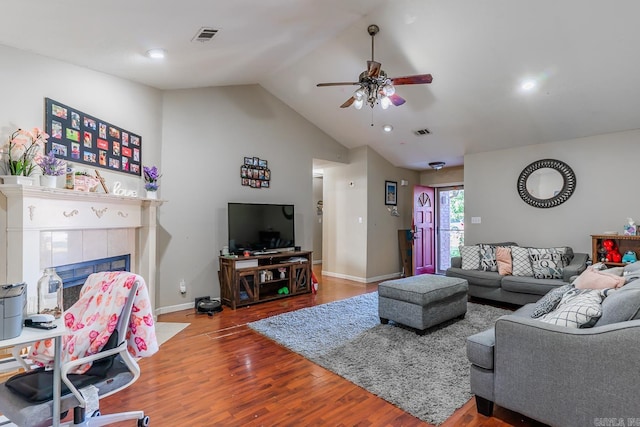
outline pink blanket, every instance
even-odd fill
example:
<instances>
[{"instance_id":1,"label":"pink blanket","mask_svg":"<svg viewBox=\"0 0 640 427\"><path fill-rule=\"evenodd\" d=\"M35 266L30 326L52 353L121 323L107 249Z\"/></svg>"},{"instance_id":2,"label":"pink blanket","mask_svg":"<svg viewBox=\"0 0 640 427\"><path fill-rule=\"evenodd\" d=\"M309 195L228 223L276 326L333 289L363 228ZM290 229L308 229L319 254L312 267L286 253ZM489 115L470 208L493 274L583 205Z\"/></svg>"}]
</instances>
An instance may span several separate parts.
<instances>
[{"instance_id":1,"label":"pink blanket","mask_svg":"<svg viewBox=\"0 0 640 427\"><path fill-rule=\"evenodd\" d=\"M62 363L97 353L102 349L117 325L118 319L134 282L138 280L139 286L136 293L126 338L129 353L135 357L149 357L158 350L152 310L146 285L143 277L127 272L103 272L90 275L81 290L79 300L70 308L63 313L67 334L63 336ZM31 348L29 356L38 366L52 367L54 355L53 339L36 342ZM72 373L82 373L89 369L90 364L84 364L75 369Z\"/></svg>"}]
</instances>

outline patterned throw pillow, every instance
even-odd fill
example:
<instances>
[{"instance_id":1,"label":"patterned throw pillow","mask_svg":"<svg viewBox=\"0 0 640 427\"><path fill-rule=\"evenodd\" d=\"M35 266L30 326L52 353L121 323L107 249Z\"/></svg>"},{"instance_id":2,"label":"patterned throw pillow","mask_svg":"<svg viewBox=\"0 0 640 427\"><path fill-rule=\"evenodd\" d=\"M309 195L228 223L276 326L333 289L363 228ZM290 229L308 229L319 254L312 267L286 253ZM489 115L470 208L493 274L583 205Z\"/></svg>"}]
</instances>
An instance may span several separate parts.
<instances>
[{"instance_id":1,"label":"patterned throw pillow","mask_svg":"<svg viewBox=\"0 0 640 427\"><path fill-rule=\"evenodd\" d=\"M560 302L562 298L565 293L573 288L573 285L567 284L553 289L543 296L536 304L534 310L531 315L532 318L537 318L550 312L554 310Z\"/></svg>"},{"instance_id":2,"label":"patterned throw pillow","mask_svg":"<svg viewBox=\"0 0 640 427\"><path fill-rule=\"evenodd\" d=\"M459 248L461 256L461 268L465 270L478 270L480 267L480 247L476 245L477 246L460 246Z\"/></svg>"},{"instance_id":3,"label":"patterned throw pillow","mask_svg":"<svg viewBox=\"0 0 640 427\"><path fill-rule=\"evenodd\" d=\"M512 246L511 249L512 256L513 276L522 276L533 277L533 272L531 262L527 248L520 247L516 246Z\"/></svg>"},{"instance_id":4,"label":"patterned throw pillow","mask_svg":"<svg viewBox=\"0 0 640 427\"><path fill-rule=\"evenodd\" d=\"M582 290L574 289L565 293L556 309L540 317L539 320L547 323L574 328L586 328L594 325L602 314L602 308L601 304L606 292L602 290Z\"/></svg>"},{"instance_id":5,"label":"patterned throw pillow","mask_svg":"<svg viewBox=\"0 0 640 427\"><path fill-rule=\"evenodd\" d=\"M497 271L496 254L495 250L495 246L487 244L480 244L480 269L484 271Z\"/></svg>"},{"instance_id":6,"label":"patterned throw pillow","mask_svg":"<svg viewBox=\"0 0 640 427\"><path fill-rule=\"evenodd\" d=\"M534 277L541 279L560 279L564 276L562 275L566 260L565 256L556 248L529 248L528 250Z\"/></svg>"}]
</instances>

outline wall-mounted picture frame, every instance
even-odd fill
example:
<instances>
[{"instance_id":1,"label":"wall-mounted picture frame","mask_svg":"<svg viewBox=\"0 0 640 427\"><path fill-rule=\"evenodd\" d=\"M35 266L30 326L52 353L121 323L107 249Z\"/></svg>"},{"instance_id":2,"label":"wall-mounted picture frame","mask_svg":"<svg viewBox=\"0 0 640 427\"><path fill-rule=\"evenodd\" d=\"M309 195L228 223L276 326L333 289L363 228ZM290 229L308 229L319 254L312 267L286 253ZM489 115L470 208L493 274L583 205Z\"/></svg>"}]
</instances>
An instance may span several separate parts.
<instances>
[{"instance_id":1,"label":"wall-mounted picture frame","mask_svg":"<svg viewBox=\"0 0 640 427\"><path fill-rule=\"evenodd\" d=\"M47 143L46 152L52 151L57 158L64 159L98 168L140 176L142 156L141 136L51 99L45 97L45 130L50 136Z\"/></svg>"},{"instance_id":2,"label":"wall-mounted picture frame","mask_svg":"<svg viewBox=\"0 0 640 427\"><path fill-rule=\"evenodd\" d=\"M385 205L397 206L397 181L385 181Z\"/></svg>"},{"instance_id":3,"label":"wall-mounted picture frame","mask_svg":"<svg viewBox=\"0 0 640 427\"><path fill-rule=\"evenodd\" d=\"M268 161L254 156L252 157L245 156L244 161L240 168L241 185L247 187L255 188L259 189L264 188L270 188L271 171L268 168Z\"/></svg>"}]
</instances>

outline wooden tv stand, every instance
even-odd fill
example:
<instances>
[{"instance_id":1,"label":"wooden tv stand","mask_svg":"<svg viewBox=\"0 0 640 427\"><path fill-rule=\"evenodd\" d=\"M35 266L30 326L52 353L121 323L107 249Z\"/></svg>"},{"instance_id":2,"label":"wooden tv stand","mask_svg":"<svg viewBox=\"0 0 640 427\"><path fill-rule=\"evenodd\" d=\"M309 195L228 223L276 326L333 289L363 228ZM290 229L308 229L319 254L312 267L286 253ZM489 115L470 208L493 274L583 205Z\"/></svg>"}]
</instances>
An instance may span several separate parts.
<instances>
[{"instance_id":1,"label":"wooden tv stand","mask_svg":"<svg viewBox=\"0 0 640 427\"><path fill-rule=\"evenodd\" d=\"M233 309L247 305L311 292L312 266L312 251L292 251L252 256L219 256L220 269L219 274L222 302ZM272 275L271 279L261 280L263 276L260 272L265 272L265 276ZM281 268L284 272L284 278L281 277ZM295 260L295 258L302 259L307 261Z\"/></svg>"}]
</instances>

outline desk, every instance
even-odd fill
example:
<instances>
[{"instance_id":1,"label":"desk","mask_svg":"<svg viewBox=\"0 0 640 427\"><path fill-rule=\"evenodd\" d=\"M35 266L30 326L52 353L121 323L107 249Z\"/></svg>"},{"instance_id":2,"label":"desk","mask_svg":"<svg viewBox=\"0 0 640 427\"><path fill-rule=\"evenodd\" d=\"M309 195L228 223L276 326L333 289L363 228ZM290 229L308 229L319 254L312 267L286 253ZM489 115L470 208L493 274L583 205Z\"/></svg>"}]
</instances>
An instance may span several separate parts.
<instances>
[{"instance_id":1,"label":"desk","mask_svg":"<svg viewBox=\"0 0 640 427\"><path fill-rule=\"evenodd\" d=\"M60 426L60 415L61 379L61 358L62 336L66 331L63 318L61 317L53 322L58 326L54 329L46 330L24 327L21 334L17 337L5 340L0 340L0 348L12 347L26 345L37 341L54 338L54 364L53 387L53 405L52 422L55 427Z\"/></svg>"}]
</instances>

